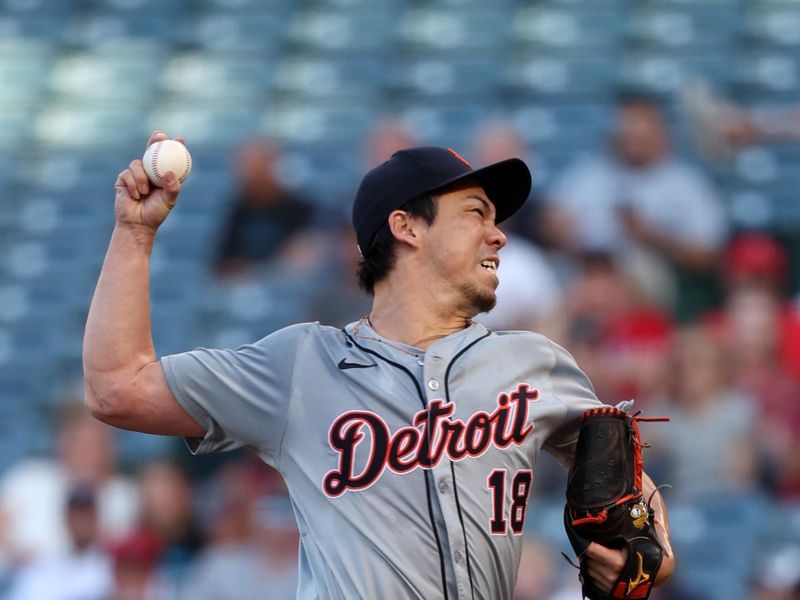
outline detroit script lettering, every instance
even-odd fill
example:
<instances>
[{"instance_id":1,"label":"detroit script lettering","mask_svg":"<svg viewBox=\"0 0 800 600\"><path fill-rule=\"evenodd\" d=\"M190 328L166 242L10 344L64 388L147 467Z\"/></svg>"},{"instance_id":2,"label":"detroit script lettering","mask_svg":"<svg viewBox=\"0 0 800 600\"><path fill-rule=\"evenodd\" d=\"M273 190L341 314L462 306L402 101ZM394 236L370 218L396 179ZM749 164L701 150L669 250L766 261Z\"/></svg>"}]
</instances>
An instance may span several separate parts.
<instances>
[{"instance_id":1,"label":"detroit script lettering","mask_svg":"<svg viewBox=\"0 0 800 600\"><path fill-rule=\"evenodd\" d=\"M426 408L414 416L412 425L400 428L393 434L380 416L370 411L349 411L341 415L333 422L329 431L329 444L339 456L338 467L326 474L323 480L323 490L328 496L337 497L349 490L363 490L375 483L387 468L398 474L407 473L417 468L432 469L445 456L454 461L482 455L491 446L501 449L514 445L520 446L533 429L533 424L527 424L529 411L528 403L539 399L539 392L526 384L519 384L513 392L499 394L496 408L490 413L478 411L465 421L451 418L456 404L442 400L431 400ZM362 443L370 443L369 460L359 473L354 472L356 448ZM364 433L369 428L369 437Z\"/></svg>"}]
</instances>

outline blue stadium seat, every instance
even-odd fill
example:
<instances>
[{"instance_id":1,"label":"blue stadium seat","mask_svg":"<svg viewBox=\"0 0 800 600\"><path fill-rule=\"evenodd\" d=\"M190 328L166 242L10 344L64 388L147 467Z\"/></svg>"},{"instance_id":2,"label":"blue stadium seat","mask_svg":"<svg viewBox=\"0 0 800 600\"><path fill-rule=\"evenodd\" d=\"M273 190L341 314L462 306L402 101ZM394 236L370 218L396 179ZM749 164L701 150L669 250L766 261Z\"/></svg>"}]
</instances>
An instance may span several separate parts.
<instances>
[{"instance_id":1,"label":"blue stadium seat","mask_svg":"<svg viewBox=\"0 0 800 600\"><path fill-rule=\"evenodd\" d=\"M45 42L58 43L64 31L64 22L69 18L69 14L65 12L60 18L56 11L46 10L40 13L31 13L11 15L0 12L0 32L4 39L14 39L25 38Z\"/></svg>"},{"instance_id":2,"label":"blue stadium seat","mask_svg":"<svg viewBox=\"0 0 800 600\"><path fill-rule=\"evenodd\" d=\"M311 200L336 211L348 211L342 205L349 205L362 175L362 148L355 146L342 151L315 145L290 147L285 150L282 170L289 184Z\"/></svg>"},{"instance_id":3,"label":"blue stadium seat","mask_svg":"<svg viewBox=\"0 0 800 600\"><path fill-rule=\"evenodd\" d=\"M523 56L512 58L505 70L505 85L511 90L526 96L541 98L569 98L605 102L617 85L618 60L612 55L600 55L581 57L564 56L557 53L538 54L532 58Z\"/></svg>"},{"instance_id":4,"label":"blue stadium seat","mask_svg":"<svg viewBox=\"0 0 800 600\"><path fill-rule=\"evenodd\" d=\"M262 8L257 10L243 11L232 11L214 10L189 15L177 25L178 32L177 40L186 47L223 51L248 51L266 53L274 53L283 43L285 32L285 19L278 14Z\"/></svg>"},{"instance_id":5,"label":"blue stadium seat","mask_svg":"<svg viewBox=\"0 0 800 600\"><path fill-rule=\"evenodd\" d=\"M375 110L371 105L349 102L337 102L281 101L268 106L263 116L260 131L280 143L301 145L310 144L351 144L361 139L374 120Z\"/></svg>"},{"instance_id":6,"label":"blue stadium seat","mask_svg":"<svg viewBox=\"0 0 800 600\"><path fill-rule=\"evenodd\" d=\"M773 47L787 49L800 47L800 8L795 4L783 2L779 4L771 5L763 2L762 6L754 5L746 22L746 31L752 42L765 49Z\"/></svg>"},{"instance_id":7,"label":"blue stadium seat","mask_svg":"<svg viewBox=\"0 0 800 600\"><path fill-rule=\"evenodd\" d=\"M37 101L44 88L52 59L52 53L48 45L32 43L21 47L15 43L5 46L0 42L0 80L3 84L0 88L0 105L7 108L3 113L7 113L13 110L26 110Z\"/></svg>"},{"instance_id":8,"label":"blue stadium seat","mask_svg":"<svg viewBox=\"0 0 800 600\"><path fill-rule=\"evenodd\" d=\"M27 0L23 1L15 0L3 0L0 3L0 11L15 16L38 15L45 13L52 14L58 18L75 10L77 3L72 0Z\"/></svg>"},{"instance_id":9,"label":"blue stadium seat","mask_svg":"<svg viewBox=\"0 0 800 600\"><path fill-rule=\"evenodd\" d=\"M49 150L70 149L111 150L125 148L135 145L141 146L143 137L142 130L144 115L142 111L136 108L116 108L112 106L95 107L87 106L81 102L71 103L62 103L56 102L43 108L34 122L34 137L41 146Z\"/></svg>"},{"instance_id":10,"label":"blue stadium seat","mask_svg":"<svg viewBox=\"0 0 800 600\"><path fill-rule=\"evenodd\" d=\"M262 101L271 87L274 76L274 62L249 52L194 51L194 52L174 54L166 63L161 76L163 90L169 94L172 101L193 104L198 101L204 103L211 102L235 106L243 102L249 105Z\"/></svg>"},{"instance_id":11,"label":"blue stadium seat","mask_svg":"<svg viewBox=\"0 0 800 600\"><path fill-rule=\"evenodd\" d=\"M629 23L628 36L634 41L653 48L663 48L692 49L697 52L706 49L726 49L731 47L739 33L741 19L739 9L734 2L718 3L688 3L665 5L658 4L642 7L633 13Z\"/></svg>"},{"instance_id":12,"label":"blue stadium seat","mask_svg":"<svg viewBox=\"0 0 800 600\"><path fill-rule=\"evenodd\" d=\"M75 54L64 56L53 65L49 85L50 92L59 100L66 102L75 101L84 106L89 105L96 107L108 106L114 109L143 107L153 100L160 72L152 55L106 54L81 52Z\"/></svg>"},{"instance_id":13,"label":"blue stadium seat","mask_svg":"<svg viewBox=\"0 0 800 600\"><path fill-rule=\"evenodd\" d=\"M624 21L620 16L619 11L604 5L592 2L578 11L573 7L539 3L533 6L523 6L514 14L512 30L514 41L527 47L572 53L580 52L615 51L622 41Z\"/></svg>"},{"instance_id":14,"label":"blue stadium seat","mask_svg":"<svg viewBox=\"0 0 800 600\"><path fill-rule=\"evenodd\" d=\"M402 46L412 51L428 52L433 51L454 51L463 52L494 51L504 48L509 36L511 25L511 13L491 8L484 4L478 8L453 10L449 7L437 8L412 8L402 15L399 24L399 36Z\"/></svg>"},{"instance_id":15,"label":"blue stadium seat","mask_svg":"<svg viewBox=\"0 0 800 600\"><path fill-rule=\"evenodd\" d=\"M701 77L709 81L712 86L718 89L726 89L733 79L733 65L729 55L725 52L684 53L668 52L636 51L626 55L622 64L623 84L644 88L656 93L673 94L689 79Z\"/></svg>"},{"instance_id":16,"label":"blue stadium seat","mask_svg":"<svg viewBox=\"0 0 800 600\"><path fill-rule=\"evenodd\" d=\"M456 148L469 159L469 153L468 149L472 142L472 136L475 128L485 120L493 115L493 111L496 107L488 97L464 99L463 100L428 102L416 103L399 112L400 118L409 125L412 131L418 132L425 143Z\"/></svg>"},{"instance_id":17,"label":"blue stadium seat","mask_svg":"<svg viewBox=\"0 0 800 600\"><path fill-rule=\"evenodd\" d=\"M795 52L787 51L754 51L744 55L739 62L737 74L737 81L740 85L745 86L771 94L773 99L779 98L781 94L788 94L793 100L800 91L800 59Z\"/></svg>"},{"instance_id":18,"label":"blue stadium seat","mask_svg":"<svg viewBox=\"0 0 800 600\"><path fill-rule=\"evenodd\" d=\"M290 94L310 99L319 98L374 98L383 86L386 72L386 62L377 56L366 55L339 59L305 56L286 56L277 63L275 75L275 93Z\"/></svg>"},{"instance_id":19,"label":"blue stadium seat","mask_svg":"<svg viewBox=\"0 0 800 600\"><path fill-rule=\"evenodd\" d=\"M475 55L460 55L456 57L425 57L417 59L398 60L389 66L389 86L391 94L404 94L412 98L416 96L445 97L468 97L489 100L489 95L498 94L502 80L502 68L498 68L499 56L483 53Z\"/></svg>"},{"instance_id":20,"label":"blue stadium seat","mask_svg":"<svg viewBox=\"0 0 800 600\"><path fill-rule=\"evenodd\" d=\"M103 10L93 13L76 15L66 23L62 37L65 42L75 48L87 47L88 48L105 46L113 52L115 43L133 40L152 42L153 46L173 45L178 39L178 31L174 23L185 17L177 12L170 3L166 3L156 11L144 12L112 12ZM131 58L136 58L136 54L130 54Z\"/></svg>"},{"instance_id":21,"label":"blue stadium seat","mask_svg":"<svg viewBox=\"0 0 800 600\"><path fill-rule=\"evenodd\" d=\"M295 0L192 0L192 4L196 7L201 7L207 10L212 11L230 12L230 13L254 11L268 11L273 14L284 17L293 4Z\"/></svg>"},{"instance_id":22,"label":"blue stadium seat","mask_svg":"<svg viewBox=\"0 0 800 600\"><path fill-rule=\"evenodd\" d=\"M14 103L10 106L0 104L0 151L11 153L17 152L19 148L23 148L29 145L31 140L34 136L34 131L33 124L35 117L35 113L28 109L20 107Z\"/></svg>"},{"instance_id":23,"label":"blue stadium seat","mask_svg":"<svg viewBox=\"0 0 800 600\"><path fill-rule=\"evenodd\" d=\"M86 11L90 14L115 13L133 17L150 14L172 17L179 11L191 11L191 4L197 3L184 0L83 0L87 4Z\"/></svg>"},{"instance_id":24,"label":"blue stadium seat","mask_svg":"<svg viewBox=\"0 0 800 600\"><path fill-rule=\"evenodd\" d=\"M333 52L342 52L362 55L367 52L374 55L387 49L391 41L391 37L396 26L396 12L382 3L379 11L374 4L367 7L358 6L354 9L341 10L321 9L307 9L295 13L288 22L287 37L290 43L302 51L323 53L328 57Z\"/></svg>"},{"instance_id":25,"label":"blue stadium seat","mask_svg":"<svg viewBox=\"0 0 800 600\"><path fill-rule=\"evenodd\" d=\"M512 111L512 119L517 129L534 147L534 155L538 148L548 152L585 148L603 138L608 129L613 117L613 109L609 106L588 102L570 103L564 102L546 103L538 102L534 104L526 104Z\"/></svg>"},{"instance_id":26,"label":"blue stadium seat","mask_svg":"<svg viewBox=\"0 0 800 600\"><path fill-rule=\"evenodd\" d=\"M184 136L191 149L192 144L201 145L214 144L218 152L228 148L244 138L251 136L259 130L259 107L262 102L224 104L220 106L211 99L207 103L196 101L190 106L180 102L170 101L155 106L147 119L142 121L139 135L143 140L151 131L158 129Z\"/></svg>"}]
</instances>

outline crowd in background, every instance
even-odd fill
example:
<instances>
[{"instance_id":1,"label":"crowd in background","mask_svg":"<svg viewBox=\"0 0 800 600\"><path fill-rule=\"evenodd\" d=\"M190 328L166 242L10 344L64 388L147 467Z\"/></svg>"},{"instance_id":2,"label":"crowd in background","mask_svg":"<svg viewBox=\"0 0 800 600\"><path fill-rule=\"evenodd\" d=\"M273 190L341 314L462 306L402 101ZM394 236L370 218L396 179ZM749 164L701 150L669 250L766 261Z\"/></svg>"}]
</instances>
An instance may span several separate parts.
<instances>
[{"instance_id":1,"label":"crowd in background","mask_svg":"<svg viewBox=\"0 0 800 600\"><path fill-rule=\"evenodd\" d=\"M492 329L529 329L543 332L570 350L592 381L600 399L610 404L634 397L637 410L670 417L670 424L644 426L646 469L657 482L673 485L666 502L695 502L718 496L767 497L774 504L800 503L800 316L793 279L797 268L785 243L763 231L734 231L727 225L725 200L705 171L673 152L667 121L657 101L640 94L621 94L604 153L577 157L545 190L536 185L536 154L509 123L491 120L476 131L472 148L457 149L476 165L521 155L532 166L535 193L526 210L505 226L509 243L501 253L497 309L478 318ZM280 476L248 454L193 459L177 440L146 461L118 453L122 434L87 416L75 391L55 420L58 431L57 455L26 459L1 476L0 485L0 580L9 600L178 600L257 600L294 598L299 537ZM220 224L216 257L208 267L220 286L254 285L267 276L310 281L307 319L341 326L369 312L370 299L357 289L354 275L358 254L348 220L349 198L341 199L342 212L319 209L320 203L285 186L278 148L266 139L244 141L233 161L239 184L228 222ZM576 574L563 578L557 550L531 529L524 547L517 600L578 599ZM753 598L760 600L800 599L800 547L779 551L751 582ZM421 139L398 121L378 122L364 145L364 170ZM550 461L538 466L531 511L544 499L563 499L565 474ZM657 598L703 598L702 592L684 588L678 583Z\"/></svg>"}]
</instances>

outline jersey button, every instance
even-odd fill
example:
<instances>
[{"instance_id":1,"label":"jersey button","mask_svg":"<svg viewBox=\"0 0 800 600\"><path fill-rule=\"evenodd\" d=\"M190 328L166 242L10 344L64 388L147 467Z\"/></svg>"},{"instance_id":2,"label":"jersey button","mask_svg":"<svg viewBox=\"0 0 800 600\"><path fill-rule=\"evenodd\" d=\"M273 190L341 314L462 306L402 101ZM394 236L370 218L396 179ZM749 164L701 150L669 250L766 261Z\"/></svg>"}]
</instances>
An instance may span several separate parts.
<instances>
[{"instance_id":1,"label":"jersey button","mask_svg":"<svg viewBox=\"0 0 800 600\"><path fill-rule=\"evenodd\" d=\"M428 381L427 385L430 390L434 391L438 390L439 386L439 382L434 379L432 379Z\"/></svg>"},{"instance_id":2,"label":"jersey button","mask_svg":"<svg viewBox=\"0 0 800 600\"><path fill-rule=\"evenodd\" d=\"M463 554L459 551L455 551L454 555L454 559L456 563L460 565L463 563L463 558L464 560Z\"/></svg>"},{"instance_id":3,"label":"jersey button","mask_svg":"<svg viewBox=\"0 0 800 600\"><path fill-rule=\"evenodd\" d=\"M447 480L444 480L440 481L439 486L440 492L444 494L448 493L449 489L449 485Z\"/></svg>"}]
</instances>

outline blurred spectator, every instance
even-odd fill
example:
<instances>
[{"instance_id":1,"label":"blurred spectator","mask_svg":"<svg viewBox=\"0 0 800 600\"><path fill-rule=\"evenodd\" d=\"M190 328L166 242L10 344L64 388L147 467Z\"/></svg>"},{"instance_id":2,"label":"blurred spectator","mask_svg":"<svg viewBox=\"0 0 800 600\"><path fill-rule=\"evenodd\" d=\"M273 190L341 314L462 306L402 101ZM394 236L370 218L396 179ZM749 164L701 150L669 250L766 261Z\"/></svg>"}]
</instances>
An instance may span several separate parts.
<instances>
[{"instance_id":1,"label":"blurred spectator","mask_svg":"<svg viewBox=\"0 0 800 600\"><path fill-rule=\"evenodd\" d=\"M508 238L507 244L501 251L498 272L497 304L493 310L477 319L488 327L497 330L512 329L544 331L551 316L562 300L562 291L557 278L541 249L522 235L515 232L524 227L525 216L516 215L502 226ZM510 124L500 121L491 121L482 125L475 134L473 144L473 155L478 166L497 162L514 157L525 157L526 151L522 138Z\"/></svg>"},{"instance_id":2,"label":"blurred spectator","mask_svg":"<svg viewBox=\"0 0 800 600\"><path fill-rule=\"evenodd\" d=\"M259 139L244 143L236 153L235 162L238 189L224 230L216 264L216 272L223 277L247 274L253 267L262 266L285 251L292 240L310 226L314 218L314 206L285 188L278 176L279 151L267 141Z\"/></svg>"},{"instance_id":3,"label":"blurred spectator","mask_svg":"<svg viewBox=\"0 0 800 600\"><path fill-rule=\"evenodd\" d=\"M726 317L728 338L738 385L754 397L758 406L761 446L773 468L774 473L768 473L767 483L771 489L783 495L800 494L800 382L789 374L780 360L781 340L786 330L782 330L784 307L772 289L754 283L747 286L741 286L732 291L727 303Z\"/></svg>"},{"instance_id":4,"label":"blurred spectator","mask_svg":"<svg viewBox=\"0 0 800 600\"><path fill-rule=\"evenodd\" d=\"M342 220L328 231L328 242L327 251L315 276L316 284L312 293L313 297L309 305L307 320L317 320L328 325L343 326L369 313L373 300L358 286L356 274L360 259L355 234L349 220Z\"/></svg>"},{"instance_id":5,"label":"blurred spectator","mask_svg":"<svg viewBox=\"0 0 800 600\"><path fill-rule=\"evenodd\" d=\"M784 370L800 381L800 312L787 298L789 270L789 258L786 251L776 239L765 234L748 233L737 236L728 247L723 258L723 277L727 296L733 295L738 288L759 287L772 298L776 306L778 320L777 358Z\"/></svg>"},{"instance_id":6,"label":"blurred spectator","mask_svg":"<svg viewBox=\"0 0 800 600\"><path fill-rule=\"evenodd\" d=\"M112 586L112 568L110 558L98 546L98 518L95 494L90 486L78 485L69 492L65 507L67 528L70 536L71 548L65 555L57 557L46 557L34 561L20 571L6 600L102 600L107 598Z\"/></svg>"},{"instance_id":7,"label":"blurred spectator","mask_svg":"<svg viewBox=\"0 0 800 600\"><path fill-rule=\"evenodd\" d=\"M297 594L297 557L299 546L299 536L288 497L279 478L271 477L264 479L245 464L228 466L216 480L218 484L215 488L221 495L219 505L211 517L211 541L186 577L182 597L193 600L293 600Z\"/></svg>"},{"instance_id":8,"label":"blurred spectator","mask_svg":"<svg viewBox=\"0 0 800 600\"><path fill-rule=\"evenodd\" d=\"M713 162L719 162L730 157L742 147L757 144L761 145L782 142L795 142L800 140L800 108L795 104L775 105L771 103L753 108L738 105L719 95L706 81L698 79L690 79L685 82L680 91L680 101L683 112L689 119L694 136L701 154Z\"/></svg>"},{"instance_id":9,"label":"blurred spectator","mask_svg":"<svg viewBox=\"0 0 800 600\"><path fill-rule=\"evenodd\" d=\"M580 261L579 275L569 290L563 307L567 325L564 342L591 379L599 398L604 402L613 403L632 398L637 399L637 408L643 408L649 398L662 391L666 375L665 362L670 352L675 329L671 318L664 310L648 302L637 286L638 281L624 272L611 255L602 253L584 255Z\"/></svg>"},{"instance_id":10,"label":"blurred spectator","mask_svg":"<svg viewBox=\"0 0 800 600\"><path fill-rule=\"evenodd\" d=\"M137 508L137 495L135 483L116 472L116 449L113 429L97 420L87 413L82 405L69 406L60 425L58 436L58 455L53 458L29 458L12 467L0 481L0 500L8 520L5 552L19 559L64 554L70 549L70 536L63 509L70 489L78 483L90 486L96 491L99 522L99 535L101 539L124 532L133 525Z\"/></svg>"},{"instance_id":11,"label":"blurred spectator","mask_svg":"<svg viewBox=\"0 0 800 600\"><path fill-rule=\"evenodd\" d=\"M319 256L313 277L315 284L308 310L308 318L330 325L343 326L368 313L372 305L371 297L360 289L357 282L356 273L360 257L349 213L335 220L323 234L317 236ZM397 119L387 118L375 123L366 135L363 144L363 160L365 168L372 168L385 161L398 150L419 145L418 141L410 129ZM349 211L352 200L348 198L344 202Z\"/></svg>"},{"instance_id":12,"label":"blurred spectator","mask_svg":"<svg viewBox=\"0 0 800 600\"><path fill-rule=\"evenodd\" d=\"M789 262L785 252L775 239L762 234L743 234L734 239L725 252L722 268L726 294L724 310L705 314L704 322L715 329L728 345L736 384L755 399L759 413L760 446L768 461L763 476L764 482L771 491L784 495L800 495L800 380L800 313L785 297Z\"/></svg>"},{"instance_id":13,"label":"blurred spectator","mask_svg":"<svg viewBox=\"0 0 800 600\"><path fill-rule=\"evenodd\" d=\"M681 318L693 316L698 310L712 305L715 300L711 277L718 251L726 236L726 217L720 201L707 179L699 172L672 155L665 119L656 101L644 95L627 94L620 97L610 150L606 155L584 158L566 170L552 187L543 221L543 232L558 247L573 251L597 250L625 254L637 253L669 278L677 278L680 294L668 302L681 302L676 309ZM661 282L660 287L668 286L669 282Z\"/></svg>"},{"instance_id":14,"label":"blurred spectator","mask_svg":"<svg viewBox=\"0 0 800 600\"><path fill-rule=\"evenodd\" d=\"M167 600L172 597L164 586L158 575L158 567L162 549L160 542L154 535L145 531L130 533L115 541L111 547L114 577L113 590L107 600Z\"/></svg>"},{"instance_id":15,"label":"blurred spectator","mask_svg":"<svg viewBox=\"0 0 800 600\"><path fill-rule=\"evenodd\" d=\"M671 372L670 386L664 405L652 408L652 414L663 414L671 418L671 422L665 426L652 425L647 428L643 438L654 445L645 460L656 459L656 454L665 455L668 472L662 480L673 485L675 493L682 497L712 497L716 494L745 493L756 488L756 474L759 458L756 445L758 421L753 400L733 385L730 360L725 346L708 327L694 326L681 331L675 354L675 364Z\"/></svg>"},{"instance_id":16,"label":"blurred spectator","mask_svg":"<svg viewBox=\"0 0 800 600\"><path fill-rule=\"evenodd\" d=\"M196 522L193 507L193 492L191 484L184 473L174 464L167 462L156 462L145 465L139 475L140 497L139 530L152 536L158 541L160 548L159 573L165 586L176 587L203 546L204 538Z\"/></svg>"},{"instance_id":17,"label":"blurred spectator","mask_svg":"<svg viewBox=\"0 0 800 600\"><path fill-rule=\"evenodd\" d=\"M364 166L368 170L386 161L398 150L419 145L417 137L410 129L399 120L392 118L386 118L375 123L366 135L364 143Z\"/></svg>"}]
</instances>

